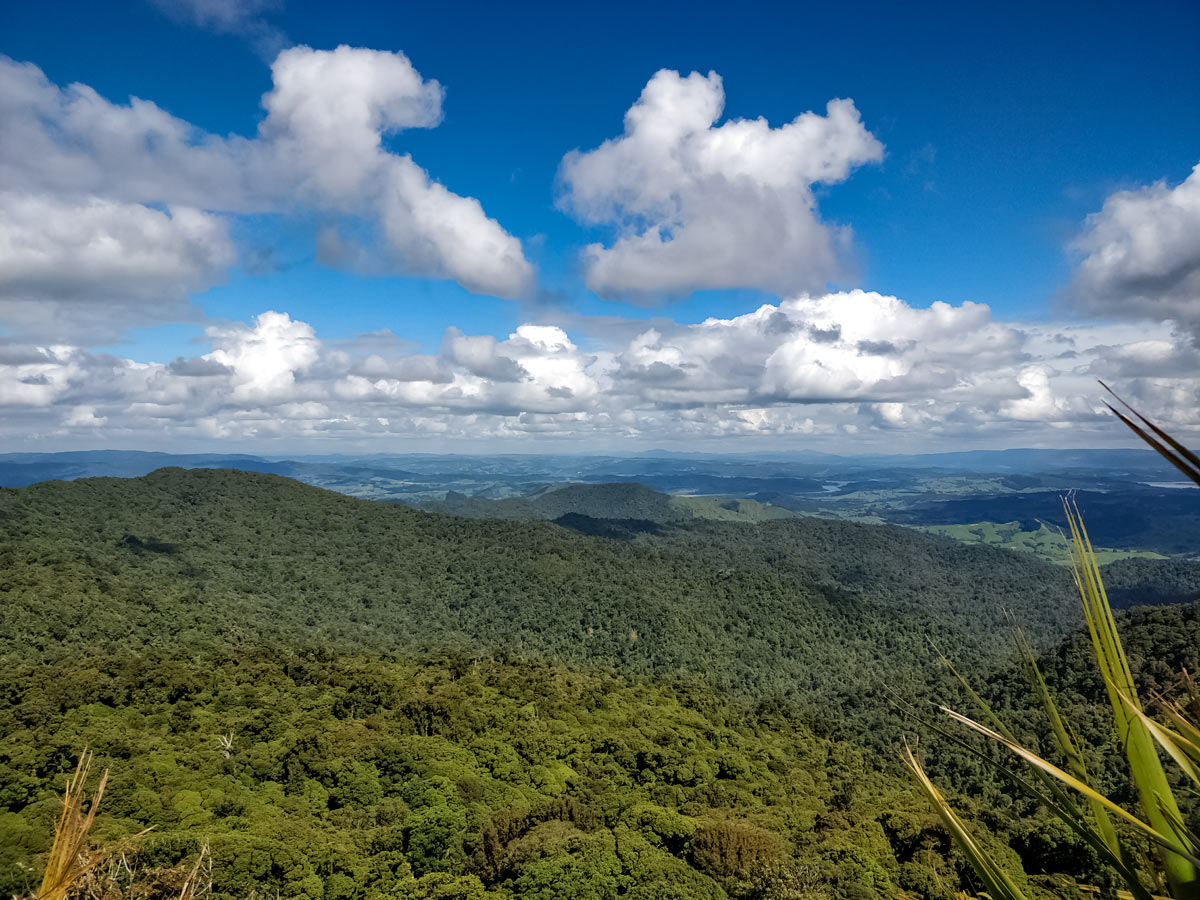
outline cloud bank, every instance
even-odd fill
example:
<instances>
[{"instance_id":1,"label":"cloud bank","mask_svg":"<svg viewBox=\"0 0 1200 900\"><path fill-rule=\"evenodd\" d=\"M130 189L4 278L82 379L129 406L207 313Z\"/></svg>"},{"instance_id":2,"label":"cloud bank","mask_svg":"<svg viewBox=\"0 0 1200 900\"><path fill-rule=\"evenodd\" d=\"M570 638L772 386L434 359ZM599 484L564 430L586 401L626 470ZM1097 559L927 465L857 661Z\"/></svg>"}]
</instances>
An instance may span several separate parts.
<instances>
[{"instance_id":1,"label":"cloud bank","mask_svg":"<svg viewBox=\"0 0 1200 900\"><path fill-rule=\"evenodd\" d=\"M879 450L927 448L930 444L1078 444L1122 441L1102 403L1096 377L1112 377L1140 408L1183 435L1200 433L1200 414L1194 401L1200 382L1200 349L1165 325L1036 325L996 321L987 306L969 303L916 308L892 296L853 291L787 299L743 315L683 325L664 320L622 339L572 338L562 326L549 321L524 324L503 340L450 328L437 354L412 353L396 340L327 341L283 312L264 312L252 324L209 327L210 352L165 363L143 364L66 345L0 344L0 436L10 447L85 444L189 445L216 440L265 447L420 448L442 439L583 446L716 445L733 436L757 436L786 444Z\"/></svg>"},{"instance_id":2,"label":"cloud bank","mask_svg":"<svg viewBox=\"0 0 1200 900\"><path fill-rule=\"evenodd\" d=\"M1037 324L1001 321L983 304L914 306L897 297L859 290L830 293L825 284L844 271L849 232L820 220L813 185L837 183L884 152L847 99L773 129L765 120L720 122L725 98L719 76L659 71L626 116L624 133L593 150L568 154L560 170L560 205L586 224L613 229L613 239L584 251L586 283L601 296L647 298L709 288L760 288L785 297L748 313L690 323L586 318L544 309L503 338L449 326L436 353L423 353L391 331L332 340L282 311L264 311L250 323L208 323L208 351L147 363L93 351L130 326L205 319L192 298L222 281L239 256L233 237L241 215L286 215L317 222L315 248L324 262L359 272L451 278L472 291L510 298L528 295L534 278L519 241L486 215L477 200L455 194L383 141L390 133L439 125L445 92L397 52L297 47L278 54L255 137L209 134L142 99L115 104L84 85L57 86L33 65L0 60L0 440L13 449L103 445L181 447L209 441L282 448L391 449L439 440L568 446L726 446L736 436L845 449L921 449L937 444L1081 444L1125 441L1102 405L1095 379L1110 379L1142 410L1185 437L1200 432L1200 168L1175 188L1162 183L1113 195L1087 222L1074 246L1080 262L1068 297L1092 321ZM221 3L187 3L218 16Z\"/></svg>"},{"instance_id":3,"label":"cloud bank","mask_svg":"<svg viewBox=\"0 0 1200 900\"><path fill-rule=\"evenodd\" d=\"M560 206L585 224L614 226L617 236L611 245L590 244L583 253L587 287L605 298L687 293L704 288L758 288L783 295L799 291L822 292L828 281L847 275L850 229L829 226L820 220L811 186L843 181L855 166L882 159L884 147L866 130L852 100L831 100L823 116L809 111L774 129L763 119L729 121L717 127L725 103L721 76L663 70L654 75L625 117L625 133L588 152L573 151L562 161Z\"/></svg>"}]
</instances>

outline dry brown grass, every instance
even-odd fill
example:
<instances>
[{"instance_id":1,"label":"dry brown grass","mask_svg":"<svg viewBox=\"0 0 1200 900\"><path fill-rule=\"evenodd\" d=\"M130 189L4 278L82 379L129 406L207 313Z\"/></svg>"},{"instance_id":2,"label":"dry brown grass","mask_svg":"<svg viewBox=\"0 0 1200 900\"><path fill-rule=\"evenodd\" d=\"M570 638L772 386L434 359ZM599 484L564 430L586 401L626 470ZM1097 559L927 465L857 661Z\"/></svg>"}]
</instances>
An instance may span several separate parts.
<instances>
[{"instance_id":1,"label":"dry brown grass","mask_svg":"<svg viewBox=\"0 0 1200 900\"><path fill-rule=\"evenodd\" d=\"M105 854L87 854L88 840L108 778L108 769L103 773L85 813L86 783L90 773L92 753L85 749L74 773L68 781L65 790L62 810L56 823L53 841L40 887L34 896L35 900L65 900L70 890L104 860Z\"/></svg>"},{"instance_id":2,"label":"dry brown grass","mask_svg":"<svg viewBox=\"0 0 1200 900\"><path fill-rule=\"evenodd\" d=\"M25 900L125 900L132 898L176 897L180 900L203 900L212 893L212 857L206 844L202 848L191 870L165 869L140 872L135 861L137 854L128 854L131 843L147 833L149 829L105 847L96 847L90 838L109 775L105 769L89 801L86 788L94 755L85 748L72 776L68 779L40 887Z\"/></svg>"}]
</instances>

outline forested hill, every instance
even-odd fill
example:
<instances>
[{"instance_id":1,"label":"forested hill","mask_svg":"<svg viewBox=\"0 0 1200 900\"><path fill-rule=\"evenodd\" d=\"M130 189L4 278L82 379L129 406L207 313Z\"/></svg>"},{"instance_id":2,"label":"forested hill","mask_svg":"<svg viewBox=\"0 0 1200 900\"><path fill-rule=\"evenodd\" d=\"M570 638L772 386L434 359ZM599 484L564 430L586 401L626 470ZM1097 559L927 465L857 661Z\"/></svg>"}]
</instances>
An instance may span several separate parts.
<instances>
[{"instance_id":1,"label":"forested hill","mask_svg":"<svg viewBox=\"0 0 1200 900\"><path fill-rule=\"evenodd\" d=\"M0 492L0 592L4 596L0 651L7 656L58 653L76 648L233 648L248 645L358 649L496 649L643 674L699 679L751 696L790 696L810 701L851 696L885 683L894 689L924 689L938 666L927 637L967 667L987 668L1009 654L1007 644L994 638L1003 605L1038 639L1053 641L1077 621L1068 574L1025 556L957 543L900 528L796 518L747 527L710 521L624 541L597 539L549 523L462 519L350 498L276 476L232 471L163 469L142 478L54 482Z\"/></svg>"},{"instance_id":2,"label":"forested hill","mask_svg":"<svg viewBox=\"0 0 1200 900\"><path fill-rule=\"evenodd\" d=\"M442 502L422 504L429 511L460 515L517 519L556 519L564 515L578 514L596 518L642 520L659 523L676 522L693 517L691 510L673 501L671 497L635 483L594 484L575 484L546 487L526 497L491 500L465 496L451 491Z\"/></svg>"},{"instance_id":3,"label":"forested hill","mask_svg":"<svg viewBox=\"0 0 1200 900\"><path fill-rule=\"evenodd\" d=\"M1183 604L1200 602L1200 561L1193 559L1128 559L1117 561L1103 567L1103 575L1109 599L1114 608L1126 608L1137 605Z\"/></svg>"},{"instance_id":4,"label":"forested hill","mask_svg":"<svg viewBox=\"0 0 1200 900\"><path fill-rule=\"evenodd\" d=\"M697 518L750 523L796 516L791 510L749 499L664 494L632 481L597 484L571 484L547 486L524 497L493 499L471 497L450 490L443 500L422 502L414 505L427 511L461 516L525 520L536 519L560 520L564 517L586 517L590 519L627 520L641 525L637 530L653 530L646 525L681 524Z\"/></svg>"}]
</instances>

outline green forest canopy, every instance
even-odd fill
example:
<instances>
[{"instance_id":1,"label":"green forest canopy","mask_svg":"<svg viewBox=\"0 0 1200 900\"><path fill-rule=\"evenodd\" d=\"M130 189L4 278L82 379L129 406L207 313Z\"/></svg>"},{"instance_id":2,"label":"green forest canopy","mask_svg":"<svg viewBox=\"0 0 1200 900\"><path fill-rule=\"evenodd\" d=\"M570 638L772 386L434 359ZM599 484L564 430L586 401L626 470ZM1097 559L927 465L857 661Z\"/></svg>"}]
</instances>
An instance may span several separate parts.
<instances>
[{"instance_id":1,"label":"green forest canopy","mask_svg":"<svg viewBox=\"0 0 1200 900\"><path fill-rule=\"evenodd\" d=\"M8 677L0 701L0 890L19 891L50 831L58 777L87 743L114 772L101 832L112 839L155 825L136 857L168 887L206 842L212 847L217 895L242 898L253 888L299 897L817 897L936 896L938 882L970 889L972 876L892 763L899 736L914 731L888 700L939 696L950 690L927 638L979 678L985 694L1037 740L1037 726L1004 641L996 639L1002 601L1047 649L1047 678L1083 723L1103 690L1087 680L1067 573L1029 558L894 528L805 519L747 525L706 522L601 540L553 524L463 520L347 498L273 476L210 470L162 470L139 480L93 479L0 492L0 648ZM1035 876L1030 891L1054 891L1055 878L1095 880L1094 860L1054 825L1033 816L974 761L927 741L944 778L980 799L964 807L994 835L1000 854ZM1126 627L1131 658L1150 686L1163 686L1179 664L1196 665L1200 620L1195 604L1138 611ZM1097 770L1120 794L1120 768L1098 725L1083 736L1099 744ZM1134 588L1148 573L1126 564L1123 585ZM1172 574L1165 590L1186 590L1190 570ZM233 741L228 759L216 741L223 734Z\"/></svg>"}]
</instances>

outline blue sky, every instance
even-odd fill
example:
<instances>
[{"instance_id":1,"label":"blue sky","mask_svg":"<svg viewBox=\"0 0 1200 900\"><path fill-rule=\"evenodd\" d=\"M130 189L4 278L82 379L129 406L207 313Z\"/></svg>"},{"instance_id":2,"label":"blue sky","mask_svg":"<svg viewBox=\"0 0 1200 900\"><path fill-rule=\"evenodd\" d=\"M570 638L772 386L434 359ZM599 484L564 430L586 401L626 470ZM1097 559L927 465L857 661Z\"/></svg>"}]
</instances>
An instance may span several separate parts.
<instances>
[{"instance_id":1,"label":"blue sky","mask_svg":"<svg viewBox=\"0 0 1200 900\"><path fill-rule=\"evenodd\" d=\"M86 326L111 299L97 298L77 326L65 325L60 342L137 363L164 363L220 350L211 332L274 310L310 326L321 347L385 328L397 335L396 354L438 355L448 327L503 343L521 324L561 327L578 350L619 356L641 320L655 319L661 359L669 333L713 317L728 321L799 295L862 287L924 311L934 302L987 304L995 323L1036 323L1044 329L1125 327L1128 345L1159 341L1162 375L1144 367L1134 378L1161 380L1183 365L1196 298L1174 285L1162 296L1120 298L1117 274L1083 297L1080 269L1112 236L1095 217L1122 190L1150 202L1156 182L1169 192L1184 184L1200 155L1200 68L1193 51L1200 33L1200 10L1194 3L953 5L611 4L588 10L553 4L238 3L234 0L165 0L119 4L6 4L0 53L35 65L53 85L85 84L116 107L140 97L205 133L255 138L276 52L295 45L330 51L338 45L404 54L422 79L439 81L445 92L436 126L405 128L383 136L383 150L408 155L436 182L479 205L516 242L534 274L529 285L505 300L447 278L405 276L404 248L385 265L327 266L317 261L317 234L333 222L351 237L378 238L378 223L347 221L328 204L243 213L236 202L212 210L234 249L214 277L187 284L192 312L120 313L111 329ZM645 227L636 209L595 221L564 197L583 192L564 175L564 155L621 137L623 116L661 69L720 74L725 104L718 122L763 117L776 129L838 97L852 100L865 134L882 148L849 158L846 176L808 186L778 203L814 204L815 222L854 233L836 272L813 266L773 280L733 271L709 289L710 275L678 275L680 288L643 287L625 270L616 279L634 292L590 291L580 251ZM782 407L790 424L770 432L778 439L817 413L829 413L837 435L853 424L830 404L910 403L856 370L857 393L843 381L810 395L780 386L738 394L732 408ZM66 428L72 444L127 442L147 433L112 409L62 392L44 406L84 424ZM52 340L28 326L30 301L0 319L11 343ZM215 429L205 440L305 442L303 434ZM1062 441L1062 437L1023 425L994 433L992 443ZM4 171L6 191L49 190L22 165ZM113 180L112 198L169 210L175 194L133 196ZM671 431L666 418L651 430L604 430L605 440L656 439ZM1013 403L1028 400L1030 376L1013 359ZM710 408L734 396L717 388L682 405ZM837 362L792 347L795 362L827 370ZM681 399L642 396L650 421ZM722 424L702 438L729 447L740 433ZM517 417L520 403L509 398L482 412ZM591 414L584 409L529 408L529 415ZM32 426L39 446L54 441L54 426ZM87 186L87 196L110 196L102 179ZM290 370L292 388L312 374L302 367ZM606 197L624 197L632 186L613 183ZM65 301L54 307L65 323L76 308ZM713 359L679 364L694 376ZM200 432L182 429L172 441L200 440ZM1120 345L1107 331L1094 346ZM480 428L484 444L504 432ZM301 402L335 404L309 392Z\"/></svg>"}]
</instances>

